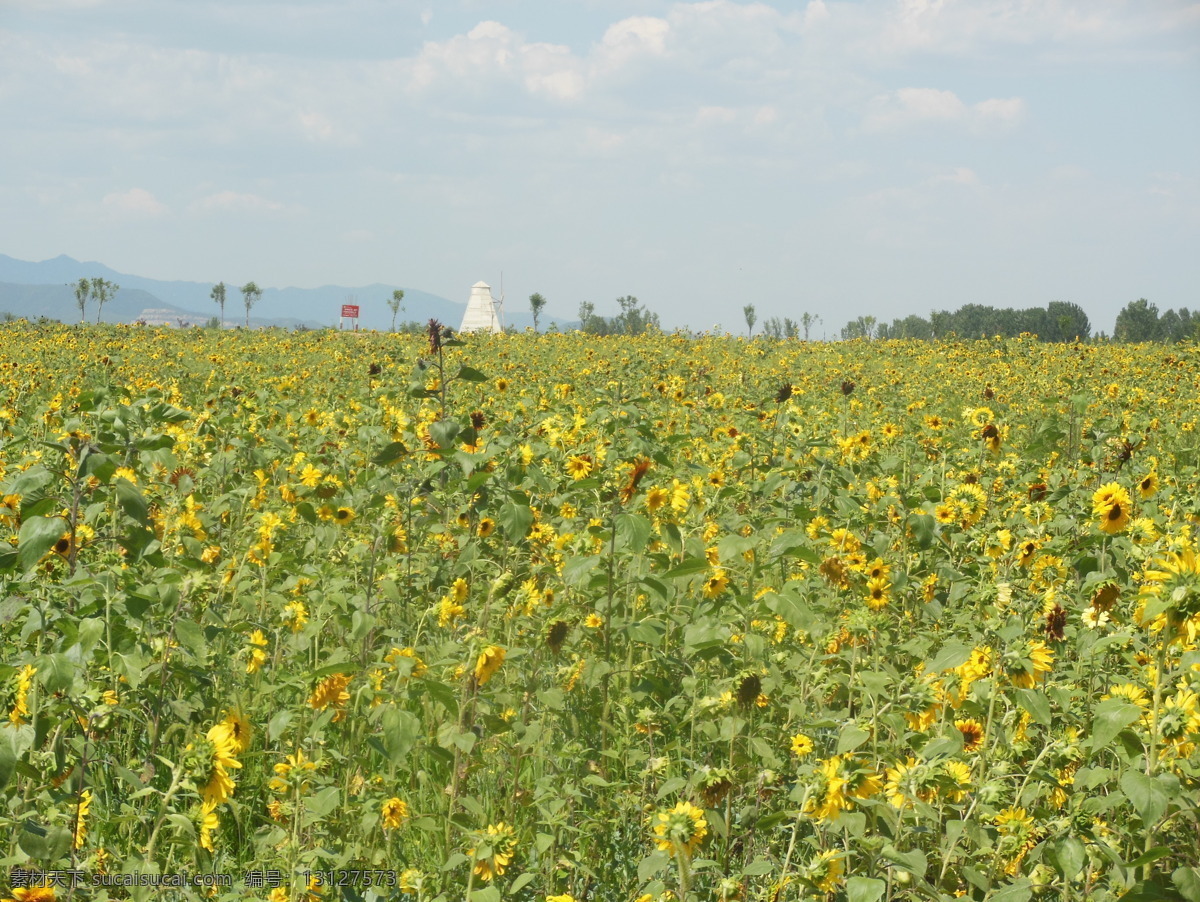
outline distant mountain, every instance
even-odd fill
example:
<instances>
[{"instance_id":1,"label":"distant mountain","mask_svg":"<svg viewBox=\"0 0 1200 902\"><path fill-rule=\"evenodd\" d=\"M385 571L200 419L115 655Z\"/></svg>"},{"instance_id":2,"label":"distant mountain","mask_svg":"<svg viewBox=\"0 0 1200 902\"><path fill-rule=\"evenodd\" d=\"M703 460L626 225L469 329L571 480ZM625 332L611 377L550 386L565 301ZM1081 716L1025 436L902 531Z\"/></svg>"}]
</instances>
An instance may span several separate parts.
<instances>
[{"instance_id":1,"label":"distant mountain","mask_svg":"<svg viewBox=\"0 0 1200 902\"><path fill-rule=\"evenodd\" d=\"M0 254L0 311L26 317L47 316L67 322L79 321L79 312L70 285L82 278L104 278L121 286L114 299L105 304L101 320L109 322L135 322L144 310L163 311L162 315L200 325L219 312L210 297L214 283L157 280L118 272L98 262L81 262L65 255L41 262L23 261ZM387 304L397 286L376 284L358 287L328 286L313 289L265 287L261 299L251 312L251 324L293 327L302 323L310 327L337 325L342 303L352 303L361 306L360 328L385 330L390 327L392 316ZM404 288L405 299L397 322L435 318L454 328L461 322L466 305L413 288ZM238 286L227 285L226 322L233 325L244 320L244 309ZM532 315L526 311L505 311L505 322L520 330L532 325ZM95 320L95 303L88 303L88 320ZM542 322L547 325L555 318L543 315Z\"/></svg>"}]
</instances>

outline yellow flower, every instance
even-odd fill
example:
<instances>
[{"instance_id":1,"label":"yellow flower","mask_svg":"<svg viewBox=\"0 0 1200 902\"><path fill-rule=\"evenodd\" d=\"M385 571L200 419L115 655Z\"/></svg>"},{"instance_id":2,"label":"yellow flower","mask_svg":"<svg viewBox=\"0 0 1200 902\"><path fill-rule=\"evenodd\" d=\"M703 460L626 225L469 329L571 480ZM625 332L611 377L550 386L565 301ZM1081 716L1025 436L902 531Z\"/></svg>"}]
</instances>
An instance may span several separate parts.
<instances>
[{"instance_id":1,"label":"yellow flower","mask_svg":"<svg viewBox=\"0 0 1200 902\"><path fill-rule=\"evenodd\" d=\"M1099 522L1099 527L1104 533L1117 534L1124 530L1130 520L1131 501L1127 490L1118 483L1113 482L1100 487L1093 495L1093 513Z\"/></svg>"},{"instance_id":2,"label":"yellow flower","mask_svg":"<svg viewBox=\"0 0 1200 902\"><path fill-rule=\"evenodd\" d=\"M652 487L647 492L645 496L645 504L647 509L652 512L662 507L668 502L670 497L665 489L658 487Z\"/></svg>"},{"instance_id":3,"label":"yellow flower","mask_svg":"<svg viewBox=\"0 0 1200 902\"><path fill-rule=\"evenodd\" d=\"M33 677L37 673L37 669L31 665L25 665L17 674L13 705L9 713L9 719L12 724L17 725L23 724L29 715L28 702L28 694L33 682Z\"/></svg>"},{"instance_id":4,"label":"yellow flower","mask_svg":"<svg viewBox=\"0 0 1200 902\"><path fill-rule=\"evenodd\" d=\"M707 821L703 810L686 801L682 801L669 811L659 811L653 817L652 828L657 848L661 851L671 854L681 854L690 858L707 834Z\"/></svg>"},{"instance_id":5,"label":"yellow flower","mask_svg":"<svg viewBox=\"0 0 1200 902\"><path fill-rule=\"evenodd\" d=\"M293 633L297 633L303 629L308 620L308 611L306 606L301 600L295 600L285 605L280 616L281 621L290 625Z\"/></svg>"},{"instance_id":6,"label":"yellow flower","mask_svg":"<svg viewBox=\"0 0 1200 902\"><path fill-rule=\"evenodd\" d=\"M75 820L74 833L74 848L78 849L83 846L86 836L86 817L89 811L92 799L92 791L86 788L81 792Z\"/></svg>"},{"instance_id":7,"label":"yellow flower","mask_svg":"<svg viewBox=\"0 0 1200 902\"><path fill-rule=\"evenodd\" d=\"M393 830L402 826L411 817L407 803L396 797L392 797L383 802L381 812L384 829Z\"/></svg>"},{"instance_id":8,"label":"yellow flower","mask_svg":"<svg viewBox=\"0 0 1200 902\"><path fill-rule=\"evenodd\" d=\"M1139 594L1139 603L1134 615L1135 622L1157 632L1170 625L1172 633L1168 640L1182 639L1188 643L1195 643L1200 634L1200 558L1192 548L1186 548L1181 552L1168 554L1147 565L1146 582Z\"/></svg>"},{"instance_id":9,"label":"yellow flower","mask_svg":"<svg viewBox=\"0 0 1200 902\"><path fill-rule=\"evenodd\" d=\"M566 465L566 470L573 480L580 480L587 477L592 471L593 467L593 463L590 457L586 455L573 455L568 458Z\"/></svg>"},{"instance_id":10,"label":"yellow flower","mask_svg":"<svg viewBox=\"0 0 1200 902\"><path fill-rule=\"evenodd\" d=\"M547 896L545 902L576 902L573 896L566 894L559 894L561 895Z\"/></svg>"},{"instance_id":11,"label":"yellow flower","mask_svg":"<svg viewBox=\"0 0 1200 902\"><path fill-rule=\"evenodd\" d=\"M225 731L232 743L235 752L239 754L244 753L249 747L252 731L249 719L239 711L229 711L219 727L224 727Z\"/></svg>"},{"instance_id":12,"label":"yellow flower","mask_svg":"<svg viewBox=\"0 0 1200 902\"><path fill-rule=\"evenodd\" d=\"M499 669L505 658L506 652L504 648L493 645L487 647L480 653L475 666L474 675L477 685L481 686L487 683Z\"/></svg>"},{"instance_id":13,"label":"yellow flower","mask_svg":"<svg viewBox=\"0 0 1200 902\"><path fill-rule=\"evenodd\" d=\"M414 868L407 868L399 876L399 888L401 892L406 895L413 895L418 893L423 880L423 876L420 871Z\"/></svg>"},{"instance_id":14,"label":"yellow flower","mask_svg":"<svg viewBox=\"0 0 1200 902\"><path fill-rule=\"evenodd\" d=\"M705 598L713 599L719 596L725 591L729 584L729 579L725 571L718 567L709 578L705 582L702 592Z\"/></svg>"},{"instance_id":15,"label":"yellow flower","mask_svg":"<svg viewBox=\"0 0 1200 902\"><path fill-rule=\"evenodd\" d=\"M206 735L211 756L207 760L207 769L204 775L205 784L200 791L205 805L215 807L229 799L234 792L235 784L229 773L229 769L240 769L243 765L236 759L237 743L234 737L233 729L228 722L222 722L212 726Z\"/></svg>"},{"instance_id":16,"label":"yellow flower","mask_svg":"<svg viewBox=\"0 0 1200 902\"><path fill-rule=\"evenodd\" d=\"M589 628L596 629L602 627L604 623L604 620L602 616L592 611L584 620L584 625Z\"/></svg>"},{"instance_id":17,"label":"yellow flower","mask_svg":"<svg viewBox=\"0 0 1200 902\"><path fill-rule=\"evenodd\" d=\"M959 730L963 738L963 752L974 752L982 746L984 738L984 728L977 720L973 719L954 720L954 727Z\"/></svg>"},{"instance_id":18,"label":"yellow flower","mask_svg":"<svg viewBox=\"0 0 1200 902\"><path fill-rule=\"evenodd\" d=\"M867 588L866 603L872 610L878 610L887 605L890 597L890 582L883 577L868 579Z\"/></svg>"},{"instance_id":19,"label":"yellow flower","mask_svg":"<svg viewBox=\"0 0 1200 902\"><path fill-rule=\"evenodd\" d=\"M803 733L797 733L791 740L791 747L793 754L802 759L806 757L812 752L814 745L812 739Z\"/></svg>"},{"instance_id":20,"label":"yellow flower","mask_svg":"<svg viewBox=\"0 0 1200 902\"><path fill-rule=\"evenodd\" d=\"M205 802L201 809L200 816L200 825L199 842L201 847L210 852L215 851L212 841L212 833L219 828L219 818L216 812L216 803Z\"/></svg>"},{"instance_id":21,"label":"yellow flower","mask_svg":"<svg viewBox=\"0 0 1200 902\"><path fill-rule=\"evenodd\" d=\"M346 525L350 523L357 517L352 508L342 506L336 509L333 516L333 521L338 525Z\"/></svg>"},{"instance_id":22,"label":"yellow flower","mask_svg":"<svg viewBox=\"0 0 1200 902\"><path fill-rule=\"evenodd\" d=\"M332 675L322 680L315 688L309 700L310 707L317 710L323 710L332 706L339 709L334 718L335 721L340 720L343 714L341 707L348 701L350 697L347 687L353 678L352 674L342 673Z\"/></svg>"},{"instance_id":23,"label":"yellow flower","mask_svg":"<svg viewBox=\"0 0 1200 902\"><path fill-rule=\"evenodd\" d=\"M1015 659L1007 662L1006 673L1015 687L1032 689L1041 675L1052 670L1054 653L1041 640L1034 640L1027 643L1025 648L1017 653Z\"/></svg>"},{"instance_id":24,"label":"yellow flower","mask_svg":"<svg viewBox=\"0 0 1200 902\"><path fill-rule=\"evenodd\" d=\"M516 844L515 830L503 822L493 825L489 825L484 833L478 838L490 848L490 855L475 858L476 848L471 848L468 853L475 860L474 873L485 881L491 881L496 876L503 875L513 857Z\"/></svg>"},{"instance_id":25,"label":"yellow flower","mask_svg":"<svg viewBox=\"0 0 1200 902\"><path fill-rule=\"evenodd\" d=\"M200 847L214 853L216 849L212 848L212 835L221 824L221 818L217 818L217 805L205 802L200 808Z\"/></svg>"},{"instance_id":26,"label":"yellow flower","mask_svg":"<svg viewBox=\"0 0 1200 902\"><path fill-rule=\"evenodd\" d=\"M258 672L268 659L268 655L264 649L268 646L268 641L261 630L256 630L251 633L248 642L248 658L246 672L250 674Z\"/></svg>"},{"instance_id":27,"label":"yellow flower","mask_svg":"<svg viewBox=\"0 0 1200 902\"><path fill-rule=\"evenodd\" d=\"M804 876L820 891L824 893L834 893L842 881L845 871L844 860L841 853L833 850L827 850L820 853L808 866Z\"/></svg>"},{"instance_id":28,"label":"yellow flower","mask_svg":"<svg viewBox=\"0 0 1200 902\"><path fill-rule=\"evenodd\" d=\"M35 887L17 887L12 890L13 896L4 902L54 902L57 898L54 888L49 886L37 886Z\"/></svg>"}]
</instances>

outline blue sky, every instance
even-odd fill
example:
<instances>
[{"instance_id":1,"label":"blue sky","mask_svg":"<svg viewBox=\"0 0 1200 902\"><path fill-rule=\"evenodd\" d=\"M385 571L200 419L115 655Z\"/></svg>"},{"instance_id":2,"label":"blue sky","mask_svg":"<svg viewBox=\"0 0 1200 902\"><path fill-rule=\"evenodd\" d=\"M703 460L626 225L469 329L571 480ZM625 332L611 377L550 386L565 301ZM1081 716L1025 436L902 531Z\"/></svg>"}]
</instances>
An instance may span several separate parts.
<instances>
[{"instance_id":1,"label":"blue sky","mask_svg":"<svg viewBox=\"0 0 1200 902\"><path fill-rule=\"evenodd\" d=\"M572 317L583 300L610 314L619 295L635 294L670 326L743 330L742 305L755 303L759 319L817 313L828 335L857 315L883 319L974 303L1024 307L1074 300L1106 331L1124 303L1144 296L1162 308L1200 305L1200 5L1182 0L879 0L758 3L489 0L288 0L2 0L0 15L0 252L35 261L63 253L154 278L304 287L392 283L464 301L474 281L504 282L510 310L538 290L557 318Z\"/></svg>"}]
</instances>

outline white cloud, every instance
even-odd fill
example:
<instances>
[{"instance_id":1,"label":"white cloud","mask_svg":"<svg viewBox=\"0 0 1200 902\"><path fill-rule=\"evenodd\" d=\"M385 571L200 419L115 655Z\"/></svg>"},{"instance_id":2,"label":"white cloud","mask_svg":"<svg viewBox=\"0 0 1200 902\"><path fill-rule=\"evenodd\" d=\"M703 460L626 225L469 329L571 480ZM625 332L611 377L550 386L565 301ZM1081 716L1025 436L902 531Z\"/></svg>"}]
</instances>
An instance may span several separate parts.
<instances>
[{"instance_id":1,"label":"white cloud","mask_svg":"<svg viewBox=\"0 0 1200 902\"><path fill-rule=\"evenodd\" d=\"M974 117L977 124L984 127L994 126L1007 127L1014 126L1022 120L1026 111L1026 104L1022 98L1008 98L1006 99L990 99L976 103L973 107Z\"/></svg>"},{"instance_id":2,"label":"white cloud","mask_svg":"<svg viewBox=\"0 0 1200 902\"><path fill-rule=\"evenodd\" d=\"M953 121L963 117L967 109L964 103L951 91L923 88L904 88L897 91L874 98L869 105L863 124L865 131L882 131L900 128L916 123L935 121Z\"/></svg>"},{"instance_id":3,"label":"white cloud","mask_svg":"<svg viewBox=\"0 0 1200 902\"><path fill-rule=\"evenodd\" d=\"M200 199L191 205L189 209L202 213L221 213L225 212L244 213L275 213L287 210L286 205L252 193L242 193L229 190L223 190Z\"/></svg>"},{"instance_id":4,"label":"white cloud","mask_svg":"<svg viewBox=\"0 0 1200 902\"><path fill-rule=\"evenodd\" d=\"M605 69L622 67L639 57L650 56L662 56L666 50L667 37L671 30L671 24L662 18L640 16L625 19L611 25L604 34L595 53L597 65Z\"/></svg>"},{"instance_id":5,"label":"white cloud","mask_svg":"<svg viewBox=\"0 0 1200 902\"><path fill-rule=\"evenodd\" d=\"M987 130L1012 127L1023 118L1026 106L1022 98L990 99L968 106L952 91L927 88L904 88L873 98L869 103L862 122L862 131L871 132L890 131L921 124L940 123L960 124L975 130Z\"/></svg>"},{"instance_id":6,"label":"white cloud","mask_svg":"<svg viewBox=\"0 0 1200 902\"><path fill-rule=\"evenodd\" d=\"M952 172L939 174L933 177L929 180L931 184L947 183L971 187L980 185L978 176L972 169L965 167L956 167Z\"/></svg>"},{"instance_id":7,"label":"white cloud","mask_svg":"<svg viewBox=\"0 0 1200 902\"><path fill-rule=\"evenodd\" d=\"M139 188L133 188L123 192L109 193L101 200L104 207L121 215L136 218L158 218L168 213L168 208L163 204L149 191Z\"/></svg>"}]
</instances>

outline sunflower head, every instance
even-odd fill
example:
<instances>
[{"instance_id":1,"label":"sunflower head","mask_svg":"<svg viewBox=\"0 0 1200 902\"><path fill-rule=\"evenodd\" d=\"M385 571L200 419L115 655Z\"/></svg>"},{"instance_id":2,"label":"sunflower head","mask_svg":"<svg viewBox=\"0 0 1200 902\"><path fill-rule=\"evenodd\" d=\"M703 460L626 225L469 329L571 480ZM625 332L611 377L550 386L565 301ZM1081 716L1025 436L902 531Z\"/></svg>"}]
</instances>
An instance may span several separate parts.
<instances>
[{"instance_id":1,"label":"sunflower head","mask_svg":"<svg viewBox=\"0 0 1200 902\"><path fill-rule=\"evenodd\" d=\"M550 627L547 632L546 639L546 644L556 656L560 651L567 637L569 630L569 624L564 620L557 620Z\"/></svg>"},{"instance_id":2,"label":"sunflower head","mask_svg":"<svg viewBox=\"0 0 1200 902\"><path fill-rule=\"evenodd\" d=\"M737 702L745 708L755 703L762 691L762 681L758 674L750 673L745 675L739 680L736 691Z\"/></svg>"}]
</instances>

